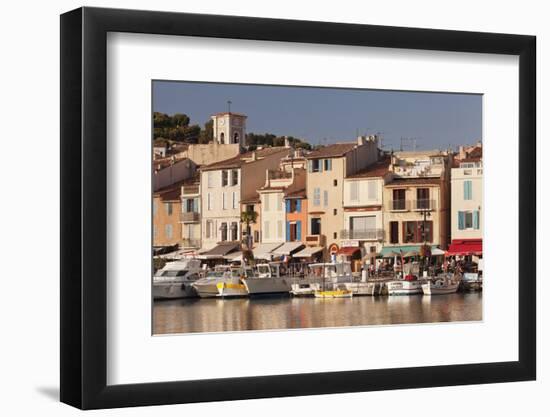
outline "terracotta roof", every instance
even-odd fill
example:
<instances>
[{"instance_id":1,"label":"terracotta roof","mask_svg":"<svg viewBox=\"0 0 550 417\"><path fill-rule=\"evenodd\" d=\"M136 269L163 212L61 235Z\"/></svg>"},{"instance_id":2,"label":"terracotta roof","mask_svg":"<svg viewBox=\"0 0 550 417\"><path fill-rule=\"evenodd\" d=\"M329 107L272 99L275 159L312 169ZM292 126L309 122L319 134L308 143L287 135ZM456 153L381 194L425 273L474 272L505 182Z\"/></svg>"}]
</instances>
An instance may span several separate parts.
<instances>
[{"instance_id":1,"label":"terracotta roof","mask_svg":"<svg viewBox=\"0 0 550 417\"><path fill-rule=\"evenodd\" d=\"M285 198L306 198L307 195L306 190L304 187L303 189L295 190L287 190L287 192L285 194Z\"/></svg>"},{"instance_id":2,"label":"terracotta roof","mask_svg":"<svg viewBox=\"0 0 550 417\"><path fill-rule=\"evenodd\" d=\"M352 142L348 143L338 143L325 146L310 153L306 155L306 159L313 159L331 157L338 157L344 155L356 147L358 143Z\"/></svg>"},{"instance_id":3,"label":"terracotta roof","mask_svg":"<svg viewBox=\"0 0 550 417\"><path fill-rule=\"evenodd\" d=\"M184 185L187 180L183 180L158 190L153 193L154 196L160 197L161 200L166 201L179 201L181 194L181 186Z\"/></svg>"},{"instance_id":4,"label":"terracotta roof","mask_svg":"<svg viewBox=\"0 0 550 417\"><path fill-rule=\"evenodd\" d=\"M390 162L390 158L385 158L370 165L364 169L354 174L347 177L348 178L364 178L377 177L381 177L388 173L389 169Z\"/></svg>"},{"instance_id":5,"label":"terracotta roof","mask_svg":"<svg viewBox=\"0 0 550 417\"><path fill-rule=\"evenodd\" d=\"M213 170L234 168L238 168L247 163L255 162L250 159L255 151L257 159L259 159L281 152L288 151L288 148L282 147L268 147L253 151L251 151L237 155L234 157L207 165L201 167L201 170L206 171Z\"/></svg>"},{"instance_id":6,"label":"terracotta roof","mask_svg":"<svg viewBox=\"0 0 550 417\"><path fill-rule=\"evenodd\" d=\"M394 178L394 180L386 185L390 187L393 186L398 186L419 185L441 185L441 178L427 178L417 177L415 178Z\"/></svg>"}]
</instances>

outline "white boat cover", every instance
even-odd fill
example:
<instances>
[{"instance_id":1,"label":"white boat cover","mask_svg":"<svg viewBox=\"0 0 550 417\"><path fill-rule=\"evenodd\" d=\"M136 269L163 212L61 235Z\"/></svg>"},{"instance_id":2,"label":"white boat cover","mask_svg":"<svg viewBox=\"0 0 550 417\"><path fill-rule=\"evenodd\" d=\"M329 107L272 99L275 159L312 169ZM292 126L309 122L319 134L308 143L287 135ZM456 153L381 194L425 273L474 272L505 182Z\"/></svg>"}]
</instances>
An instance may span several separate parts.
<instances>
[{"instance_id":1,"label":"white boat cover","mask_svg":"<svg viewBox=\"0 0 550 417\"><path fill-rule=\"evenodd\" d=\"M275 255L280 255L278 256L286 255L290 255L291 253L304 246L305 245L301 242L287 242L272 252Z\"/></svg>"},{"instance_id":2,"label":"white boat cover","mask_svg":"<svg viewBox=\"0 0 550 417\"><path fill-rule=\"evenodd\" d=\"M258 259L262 259L271 260L271 255L272 251L278 248L284 244L281 243L261 243L253 249L254 258Z\"/></svg>"},{"instance_id":3,"label":"white boat cover","mask_svg":"<svg viewBox=\"0 0 550 417\"><path fill-rule=\"evenodd\" d=\"M294 254L293 257L297 257L308 258L319 252L323 250L323 247L317 246L313 247L307 247L300 251Z\"/></svg>"}]
</instances>

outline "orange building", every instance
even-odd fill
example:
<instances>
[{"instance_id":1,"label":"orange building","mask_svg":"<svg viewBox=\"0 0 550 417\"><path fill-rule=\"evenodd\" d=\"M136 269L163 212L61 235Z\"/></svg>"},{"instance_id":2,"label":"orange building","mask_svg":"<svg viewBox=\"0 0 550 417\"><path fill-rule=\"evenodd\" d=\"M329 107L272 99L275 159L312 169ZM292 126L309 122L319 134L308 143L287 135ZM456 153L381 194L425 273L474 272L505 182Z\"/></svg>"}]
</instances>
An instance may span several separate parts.
<instances>
[{"instance_id":1,"label":"orange building","mask_svg":"<svg viewBox=\"0 0 550 417\"><path fill-rule=\"evenodd\" d=\"M179 182L158 190L153 193L153 247L170 246L181 242L182 238L182 233L180 220L181 206L181 182Z\"/></svg>"},{"instance_id":2,"label":"orange building","mask_svg":"<svg viewBox=\"0 0 550 417\"><path fill-rule=\"evenodd\" d=\"M306 191L305 188L300 190L289 190L285 193L286 223L286 241L292 242L297 241L305 242L305 238L307 234L307 204Z\"/></svg>"}]
</instances>

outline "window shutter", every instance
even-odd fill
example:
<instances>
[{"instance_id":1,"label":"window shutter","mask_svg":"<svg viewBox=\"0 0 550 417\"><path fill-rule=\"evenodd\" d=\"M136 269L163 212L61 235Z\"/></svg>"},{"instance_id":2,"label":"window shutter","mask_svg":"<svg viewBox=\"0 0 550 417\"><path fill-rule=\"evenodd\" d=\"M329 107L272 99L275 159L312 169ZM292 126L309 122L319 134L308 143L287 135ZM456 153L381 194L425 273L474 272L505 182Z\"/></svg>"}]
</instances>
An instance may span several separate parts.
<instances>
[{"instance_id":1,"label":"window shutter","mask_svg":"<svg viewBox=\"0 0 550 417\"><path fill-rule=\"evenodd\" d=\"M296 239L297 241L301 241L301 221L296 221ZM300 201L299 199L298 201Z\"/></svg>"},{"instance_id":2,"label":"window shutter","mask_svg":"<svg viewBox=\"0 0 550 417\"><path fill-rule=\"evenodd\" d=\"M479 210L478 212L477 210L473 212L473 225L474 229L479 229Z\"/></svg>"},{"instance_id":3,"label":"window shutter","mask_svg":"<svg viewBox=\"0 0 550 417\"><path fill-rule=\"evenodd\" d=\"M285 203L286 205L286 212L289 213L291 212L291 200L287 199Z\"/></svg>"},{"instance_id":4,"label":"window shutter","mask_svg":"<svg viewBox=\"0 0 550 417\"><path fill-rule=\"evenodd\" d=\"M322 159L320 160L319 161L318 165L319 169L318 171L319 173L323 172L323 160Z\"/></svg>"},{"instance_id":5,"label":"window shutter","mask_svg":"<svg viewBox=\"0 0 550 417\"><path fill-rule=\"evenodd\" d=\"M290 240L290 222L287 221L286 224L286 236L285 240L288 241Z\"/></svg>"},{"instance_id":6,"label":"window shutter","mask_svg":"<svg viewBox=\"0 0 550 417\"><path fill-rule=\"evenodd\" d=\"M472 198L472 183L470 180L463 182L464 186L464 200L471 200Z\"/></svg>"},{"instance_id":7,"label":"window shutter","mask_svg":"<svg viewBox=\"0 0 550 417\"><path fill-rule=\"evenodd\" d=\"M332 159L328 159L328 170L332 170Z\"/></svg>"},{"instance_id":8,"label":"window shutter","mask_svg":"<svg viewBox=\"0 0 550 417\"><path fill-rule=\"evenodd\" d=\"M311 173L312 173L313 169L313 162L314 161L310 160L308 162L308 172Z\"/></svg>"},{"instance_id":9,"label":"window shutter","mask_svg":"<svg viewBox=\"0 0 550 417\"><path fill-rule=\"evenodd\" d=\"M296 201L296 212L300 213L301 211L301 201L302 200L298 199Z\"/></svg>"},{"instance_id":10,"label":"window shutter","mask_svg":"<svg viewBox=\"0 0 550 417\"><path fill-rule=\"evenodd\" d=\"M458 213L458 229L460 230L464 230L465 224L465 217L464 212L460 211Z\"/></svg>"}]
</instances>

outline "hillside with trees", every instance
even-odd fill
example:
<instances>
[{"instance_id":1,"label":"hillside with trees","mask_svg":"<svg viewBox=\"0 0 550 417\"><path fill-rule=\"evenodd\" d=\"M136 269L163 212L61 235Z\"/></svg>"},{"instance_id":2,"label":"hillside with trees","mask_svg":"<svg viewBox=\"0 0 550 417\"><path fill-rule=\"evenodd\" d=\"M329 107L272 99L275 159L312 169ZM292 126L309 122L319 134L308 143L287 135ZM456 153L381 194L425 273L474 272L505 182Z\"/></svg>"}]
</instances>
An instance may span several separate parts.
<instances>
[{"instance_id":1,"label":"hillside with trees","mask_svg":"<svg viewBox=\"0 0 550 417\"><path fill-rule=\"evenodd\" d=\"M178 113L171 115L159 112L154 112L153 117L153 139L156 144L169 144L174 143L203 144L210 143L213 139L213 121L209 119L202 127L198 124L190 124L191 120L186 114ZM284 136L279 136L268 133L261 134L251 133L246 134L246 144L249 149L255 149L259 146L284 146ZM311 145L304 140L290 136L287 136L291 145L297 148L311 149Z\"/></svg>"}]
</instances>

